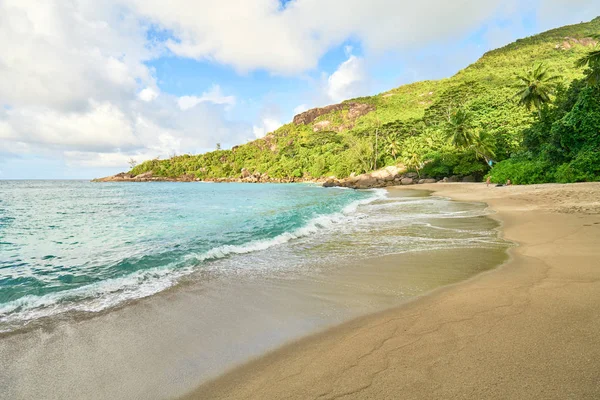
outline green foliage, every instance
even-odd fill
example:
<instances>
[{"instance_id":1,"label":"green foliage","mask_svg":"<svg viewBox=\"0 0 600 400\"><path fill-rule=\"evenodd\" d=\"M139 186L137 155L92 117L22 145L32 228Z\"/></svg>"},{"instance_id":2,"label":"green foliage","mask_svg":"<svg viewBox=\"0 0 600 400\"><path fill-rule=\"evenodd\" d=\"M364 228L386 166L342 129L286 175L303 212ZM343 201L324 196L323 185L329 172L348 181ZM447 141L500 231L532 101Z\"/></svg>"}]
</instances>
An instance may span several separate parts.
<instances>
[{"instance_id":1,"label":"green foliage","mask_svg":"<svg viewBox=\"0 0 600 400\"><path fill-rule=\"evenodd\" d=\"M594 86L600 84L600 48L589 52L577 60L575 66L578 68L583 68L588 67L584 73L586 77L586 80L589 85ZM592 36L596 40L600 41L600 33ZM595 46L598 47L598 44Z\"/></svg>"},{"instance_id":2,"label":"green foliage","mask_svg":"<svg viewBox=\"0 0 600 400\"><path fill-rule=\"evenodd\" d=\"M554 171L549 163L539 160L528 160L513 158L498 163L488 174L493 183L506 183L508 179L514 184L524 184L545 183L554 181Z\"/></svg>"},{"instance_id":3,"label":"green foliage","mask_svg":"<svg viewBox=\"0 0 600 400\"><path fill-rule=\"evenodd\" d=\"M556 87L557 81L561 79L559 76L551 74L548 69L541 63L529 69L523 74L518 74L517 78L522 86L517 95L519 99L519 104L525 106L529 111L533 105L539 111L543 105L551 101L550 97L553 93Z\"/></svg>"},{"instance_id":4,"label":"green foliage","mask_svg":"<svg viewBox=\"0 0 600 400\"><path fill-rule=\"evenodd\" d=\"M445 126L445 130L446 138L450 141L452 145L459 149L463 150L475 144L476 136L472 126L472 117L467 110L461 108L449 113L448 120Z\"/></svg>"},{"instance_id":5,"label":"green foliage","mask_svg":"<svg viewBox=\"0 0 600 400\"><path fill-rule=\"evenodd\" d=\"M557 182L563 183L592 181L600 181L600 152L592 150L581 151L570 163L560 165L557 169L555 178Z\"/></svg>"}]
</instances>

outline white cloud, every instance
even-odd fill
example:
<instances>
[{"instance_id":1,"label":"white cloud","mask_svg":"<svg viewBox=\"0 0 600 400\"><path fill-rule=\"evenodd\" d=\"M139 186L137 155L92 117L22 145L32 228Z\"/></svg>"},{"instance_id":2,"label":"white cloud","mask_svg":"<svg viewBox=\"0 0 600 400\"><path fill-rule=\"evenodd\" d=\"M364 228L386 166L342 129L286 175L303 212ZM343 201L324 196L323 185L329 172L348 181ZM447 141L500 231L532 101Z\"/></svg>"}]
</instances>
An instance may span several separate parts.
<instances>
[{"instance_id":1,"label":"white cloud","mask_svg":"<svg viewBox=\"0 0 600 400\"><path fill-rule=\"evenodd\" d=\"M433 41L451 40L476 28L485 20L498 14L500 8L504 9L505 0L463 0L459 3L440 0L433 0L408 3L399 1L377 0L366 2L362 0L299 0L288 3L282 10L278 0L230 1L215 2L211 0L200 0L193 2L185 0L173 0L167 3L161 0L129 0L137 12L174 33L176 38L168 41L167 46L175 54L185 57L211 60L233 66L242 71L263 68L280 74L292 74L314 68L323 54L333 46L338 45L350 37L357 38L366 51L402 50L423 46ZM517 0L507 2L518 4Z\"/></svg>"},{"instance_id":2,"label":"white cloud","mask_svg":"<svg viewBox=\"0 0 600 400\"><path fill-rule=\"evenodd\" d=\"M223 94L219 85L213 85L211 89L207 92L202 93L201 97L193 96L183 96L178 99L179 107L183 110L187 110L194 107L199 104L205 102L211 103L219 105L226 105L231 106L235 105L236 101L235 96L226 96Z\"/></svg>"},{"instance_id":3,"label":"white cloud","mask_svg":"<svg viewBox=\"0 0 600 400\"><path fill-rule=\"evenodd\" d=\"M262 138L267 134L272 132L276 130L284 124L281 121L273 117L266 117L261 119L261 126L254 125L252 129L254 134L256 138Z\"/></svg>"},{"instance_id":4,"label":"white cloud","mask_svg":"<svg viewBox=\"0 0 600 400\"><path fill-rule=\"evenodd\" d=\"M138 95L138 97L142 100L146 102L149 102L154 100L158 97L159 93L158 90L148 87L147 87L141 91Z\"/></svg>"},{"instance_id":5,"label":"white cloud","mask_svg":"<svg viewBox=\"0 0 600 400\"><path fill-rule=\"evenodd\" d=\"M326 93L331 101L338 102L365 94L367 83L367 74L363 59L350 54L348 59L341 64L336 71L329 76L326 87Z\"/></svg>"},{"instance_id":6,"label":"white cloud","mask_svg":"<svg viewBox=\"0 0 600 400\"><path fill-rule=\"evenodd\" d=\"M0 3L0 80L0 132L0 145L6 157L19 154L42 155L47 159L63 159L71 165L98 166L102 165L126 167L129 156L166 156L170 153L194 152L213 147L216 142L235 144L248 136L252 126L228 121L223 117L224 107L235 104L235 96L225 96L217 84L201 95L193 113L183 113L175 96L160 92L153 71L145 63L161 54L161 46L147 40L147 23L119 0L100 2L88 0L52 1L6 0Z\"/></svg>"}]
</instances>

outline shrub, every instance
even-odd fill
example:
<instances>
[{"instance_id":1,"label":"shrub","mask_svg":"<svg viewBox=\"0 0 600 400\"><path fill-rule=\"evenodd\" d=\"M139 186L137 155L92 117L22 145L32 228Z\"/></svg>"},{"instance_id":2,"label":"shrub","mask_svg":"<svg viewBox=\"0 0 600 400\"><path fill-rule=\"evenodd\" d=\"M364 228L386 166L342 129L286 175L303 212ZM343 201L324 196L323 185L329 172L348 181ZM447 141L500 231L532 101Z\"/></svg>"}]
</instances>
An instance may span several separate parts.
<instances>
[{"instance_id":1,"label":"shrub","mask_svg":"<svg viewBox=\"0 0 600 400\"><path fill-rule=\"evenodd\" d=\"M493 183L505 183L509 178L513 184L525 184L546 183L554 181L554 170L551 165L546 162L539 160L521 160L513 158L499 162L488 174Z\"/></svg>"},{"instance_id":2,"label":"shrub","mask_svg":"<svg viewBox=\"0 0 600 400\"><path fill-rule=\"evenodd\" d=\"M592 150L587 150L579 153L576 158L569 163L565 163L558 167L555 176L557 182L564 183L591 181L600 181L600 152Z\"/></svg>"}]
</instances>

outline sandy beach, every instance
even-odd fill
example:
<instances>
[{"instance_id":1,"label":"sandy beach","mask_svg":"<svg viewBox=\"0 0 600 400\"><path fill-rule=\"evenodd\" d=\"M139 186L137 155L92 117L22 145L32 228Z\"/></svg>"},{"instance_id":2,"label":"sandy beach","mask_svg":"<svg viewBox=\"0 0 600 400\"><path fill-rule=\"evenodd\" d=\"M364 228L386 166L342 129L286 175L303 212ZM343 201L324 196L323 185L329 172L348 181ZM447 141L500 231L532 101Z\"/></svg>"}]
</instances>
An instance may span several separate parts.
<instances>
[{"instance_id":1,"label":"sandy beach","mask_svg":"<svg viewBox=\"0 0 600 400\"><path fill-rule=\"evenodd\" d=\"M291 344L240 367L200 387L185 398L192 399L455 399L599 399L600 392L600 183L489 187L484 184L434 184L418 186L457 200L486 202L496 213L492 216L502 223L503 236L519 245L510 250L510 260L500 267L464 282L443 288L402 306L355 320Z\"/></svg>"}]
</instances>

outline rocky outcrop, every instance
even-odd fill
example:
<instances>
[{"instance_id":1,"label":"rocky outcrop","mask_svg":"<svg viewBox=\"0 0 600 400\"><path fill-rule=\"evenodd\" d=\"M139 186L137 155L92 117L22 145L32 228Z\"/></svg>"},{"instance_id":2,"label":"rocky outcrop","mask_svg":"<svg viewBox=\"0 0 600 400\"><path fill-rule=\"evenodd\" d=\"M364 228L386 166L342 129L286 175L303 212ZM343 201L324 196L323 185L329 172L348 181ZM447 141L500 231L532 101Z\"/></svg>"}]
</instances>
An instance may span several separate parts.
<instances>
[{"instance_id":1,"label":"rocky outcrop","mask_svg":"<svg viewBox=\"0 0 600 400\"><path fill-rule=\"evenodd\" d=\"M562 43L554 45L556 50L568 50L572 48L577 45L588 47L593 47L597 45L598 41L590 37L580 39L569 37L565 37Z\"/></svg>"},{"instance_id":2,"label":"rocky outcrop","mask_svg":"<svg viewBox=\"0 0 600 400\"><path fill-rule=\"evenodd\" d=\"M348 110L343 126L343 129L347 129L348 125L353 123L359 117L367 114L375 109L374 105L359 103L341 103L319 108L315 108L296 115L293 119L293 123L296 125L302 124L307 125L314 122L318 117L337 111ZM316 131L326 130L331 124L331 122L327 120L317 122L313 128Z\"/></svg>"},{"instance_id":3,"label":"rocky outcrop","mask_svg":"<svg viewBox=\"0 0 600 400\"><path fill-rule=\"evenodd\" d=\"M94 179L93 182L144 182L163 181L168 181L176 179L172 179L164 177L157 177L153 176L153 172L149 171L135 176L128 173L120 173L112 176L101 178ZM189 181L190 177L191 176L186 175L175 180L181 181ZM193 175L191 179L193 180Z\"/></svg>"},{"instance_id":4,"label":"rocky outcrop","mask_svg":"<svg viewBox=\"0 0 600 400\"><path fill-rule=\"evenodd\" d=\"M121 173L107 177L94 179L93 182L196 182L201 181L219 183L294 183L301 182L322 183L326 181L324 178L313 179L308 177L304 178L272 178L266 173L261 173L257 171L252 173L243 167L239 177L229 177L217 178L201 179L191 174L182 175L174 178L158 176L154 176L152 171L137 175L133 175L128 173Z\"/></svg>"}]
</instances>

